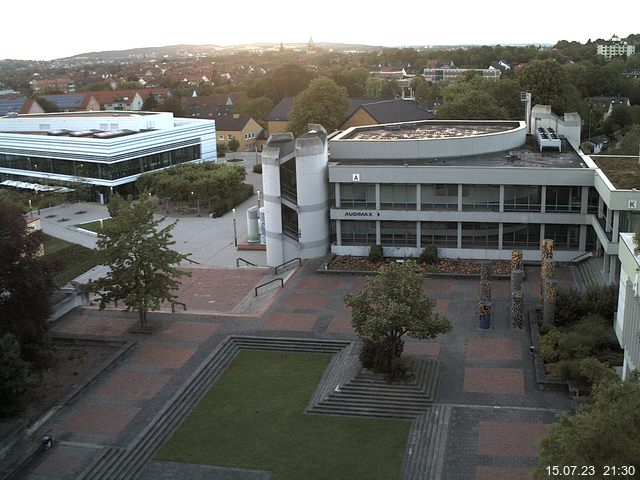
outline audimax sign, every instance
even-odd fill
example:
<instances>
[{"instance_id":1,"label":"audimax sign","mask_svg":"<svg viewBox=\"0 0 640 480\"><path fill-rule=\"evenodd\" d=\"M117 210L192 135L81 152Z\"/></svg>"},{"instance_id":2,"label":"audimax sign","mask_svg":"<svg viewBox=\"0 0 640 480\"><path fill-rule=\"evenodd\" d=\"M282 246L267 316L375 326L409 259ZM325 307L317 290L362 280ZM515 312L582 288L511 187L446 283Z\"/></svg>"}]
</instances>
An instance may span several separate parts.
<instances>
[{"instance_id":1,"label":"audimax sign","mask_svg":"<svg viewBox=\"0 0 640 480\"><path fill-rule=\"evenodd\" d=\"M348 211L344 212L344 217L358 217L371 218L375 218L380 216L380 212L370 211Z\"/></svg>"}]
</instances>

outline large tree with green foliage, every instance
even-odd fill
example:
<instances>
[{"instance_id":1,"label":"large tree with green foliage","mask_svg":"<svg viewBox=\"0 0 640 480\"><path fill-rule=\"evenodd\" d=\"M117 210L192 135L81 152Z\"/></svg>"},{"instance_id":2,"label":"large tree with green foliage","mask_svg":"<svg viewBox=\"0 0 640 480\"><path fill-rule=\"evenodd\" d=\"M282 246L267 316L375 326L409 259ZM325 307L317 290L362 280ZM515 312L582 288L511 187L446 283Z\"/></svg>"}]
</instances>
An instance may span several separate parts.
<instances>
[{"instance_id":1,"label":"large tree with green foliage","mask_svg":"<svg viewBox=\"0 0 640 480\"><path fill-rule=\"evenodd\" d=\"M256 98L264 96L269 97L274 104L278 103L286 96L294 96L306 88L316 75L300 65L290 63L279 67L269 72L263 77L254 81L248 86L247 93L250 98Z\"/></svg>"},{"instance_id":2,"label":"large tree with green foliage","mask_svg":"<svg viewBox=\"0 0 640 480\"><path fill-rule=\"evenodd\" d=\"M28 388L30 378L29 365L21 356L20 343L12 333L6 333L0 337L0 418L9 417L22 410L23 406L21 401Z\"/></svg>"},{"instance_id":3,"label":"large tree with green foliage","mask_svg":"<svg viewBox=\"0 0 640 480\"><path fill-rule=\"evenodd\" d=\"M0 337L8 332L14 334L22 346L22 355L29 361L36 361L47 329L47 320L51 313L50 297L54 289L53 275L55 271L55 264L39 255L43 238L41 231L30 232L19 208L11 203L0 201Z\"/></svg>"},{"instance_id":4,"label":"large tree with green foliage","mask_svg":"<svg viewBox=\"0 0 640 480\"><path fill-rule=\"evenodd\" d=\"M177 265L189 256L174 251L170 247L176 242L171 239L171 232L177 222L161 227L162 219L154 219L152 205L145 191L138 202L128 202L117 195L111 198L109 209L112 219L100 232L97 244L102 263L110 268L109 273L104 277L89 283L88 290L100 294L100 308L111 302L123 301L128 308L138 312L141 328L148 328L147 311L160 308L161 302L176 300L175 292L180 286L179 277L190 274L178 269Z\"/></svg>"},{"instance_id":5,"label":"large tree with green foliage","mask_svg":"<svg viewBox=\"0 0 640 480\"><path fill-rule=\"evenodd\" d=\"M640 457L640 382L635 379L622 382L612 373L601 372L601 378L594 388L591 396L576 415L566 415L557 423L550 426L548 436L541 441L541 449L535 476L540 479L549 478L546 468L550 465L563 465L594 466L598 474L591 478L603 478L604 466L613 466L634 465L636 469L635 475L640 474L640 466L637 461ZM566 476L565 478L579 478L576 476Z\"/></svg>"},{"instance_id":6,"label":"large tree with green foliage","mask_svg":"<svg viewBox=\"0 0 640 480\"><path fill-rule=\"evenodd\" d=\"M531 92L534 104L542 104L551 105L553 111L561 115L567 112L574 112L578 110L579 94L575 87L569 83L567 73L559 63L554 60L546 59L548 60L535 60L524 66L519 76L519 80L524 90Z\"/></svg>"},{"instance_id":7,"label":"large tree with green foliage","mask_svg":"<svg viewBox=\"0 0 640 480\"><path fill-rule=\"evenodd\" d=\"M263 127L266 127L266 119L273 108L274 105L271 99L265 96L263 96L256 98L246 98L241 100L237 106L234 106L234 112L243 115L248 115L251 117Z\"/></svg>"},{"instance_id":8,"label":"large tree with green foliage","mask_svg":"<svg viewBox=\"0 0 640 480\"><path fill-rule=\"evenodd\" d=\"M365 287L357 294L347 294L344 299L346 305L352 308L352 324L356 333L364 343L361 358L364 366L382 372L392 374L396 363L402 354L405 334L418 339L430 339L447 332L452 328L448 319L434 311L436 301L424 295L423 286L426 275L415 261L407 261L402 264L392 263L379 268L377 275L367 278Z\"/></svg>"},{"instance_id":9,"label":"large tree with green foliage","mask_svg":"<svg viewBox=\"0 0 640 480\"><path fill-rule=\"evenodd\" d=\"M306 132L309 123L320 123L329 133L338 127L344 119L349 103L346 89L337 85L334 81L327 77L319 77L311 82L308 87L297 96L289 115L289 129L297 136Z\"/></svg>"}]
</instances>

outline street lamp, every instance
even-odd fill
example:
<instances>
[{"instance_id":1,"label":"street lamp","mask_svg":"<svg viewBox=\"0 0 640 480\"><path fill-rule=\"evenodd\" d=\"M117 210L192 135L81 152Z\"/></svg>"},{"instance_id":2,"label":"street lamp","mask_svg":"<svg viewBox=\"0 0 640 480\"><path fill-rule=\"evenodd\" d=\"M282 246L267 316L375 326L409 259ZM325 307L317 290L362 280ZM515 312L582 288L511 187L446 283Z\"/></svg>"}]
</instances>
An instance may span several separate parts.
<instances>
[{"instance_id":1,"label":"street lamp","mask_svg":"<svg viewBox=\"0 0 640 480\"><path fill-rule=\"evenodd\" d=\"M234 207L232 210L233 219L234 239L234 244L237 248L238 243L237 240L237 236L236 217L236 210Z\"/></svg>"}]
</instances>

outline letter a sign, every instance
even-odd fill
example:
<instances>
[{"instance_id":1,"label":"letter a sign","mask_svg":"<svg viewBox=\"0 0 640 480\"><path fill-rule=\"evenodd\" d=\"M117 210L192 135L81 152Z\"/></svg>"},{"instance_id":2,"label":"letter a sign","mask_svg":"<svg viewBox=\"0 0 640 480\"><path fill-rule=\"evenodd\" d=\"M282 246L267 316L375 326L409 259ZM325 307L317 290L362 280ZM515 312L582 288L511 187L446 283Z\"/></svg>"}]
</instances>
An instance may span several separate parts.
<instances>
[{"instance_id":1,"label":"letter a sign","mask_svg":"<svg viewBox=\"0 0 640 480\"><path fill-rule=\"evenodd\" d=\"M359 182L360 180L360 175L359 173L356 173L352 174L352 181L355 182Z\"/></svg>"}]
</instances>

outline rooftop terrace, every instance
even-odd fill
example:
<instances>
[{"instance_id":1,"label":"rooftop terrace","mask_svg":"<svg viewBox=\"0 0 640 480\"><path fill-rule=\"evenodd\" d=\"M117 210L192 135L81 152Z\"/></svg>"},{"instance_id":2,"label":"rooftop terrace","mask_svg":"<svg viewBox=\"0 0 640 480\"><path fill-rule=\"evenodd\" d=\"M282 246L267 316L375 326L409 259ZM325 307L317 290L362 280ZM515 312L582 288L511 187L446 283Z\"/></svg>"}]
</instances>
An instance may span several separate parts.
<instances>
[{"instance_id":1,"label":"rooftop terrace","mask_svg":"<svg viewBox=\"0 0 640 480\"><path fill-rule=\"evenodd\" d=\"M357 127L352 130L348 130L342 135L338 137L342 140L399 140L456 138L483 135L508 131L520 127L519 122L454 121L429 121L421 122Z\"/></svg>"},{"instance_id":2,"label":"rooftop terrace","mask_svg":"<svg viewBox=\"0 0 640 480\"><path fill-rule=\"evenodd\" d=\"M396 165L419 166L457 166L480 167L512 167L545 168L589 168L566 140L562 138L562 152L555 149L546 149L540 151L534 136L528 135L524 144L517 148L508 150L476 155L457 156L444 158L410 158L376 159L366 158L366 152L359 158L340 159L336 157L330 158L330 162L336 165Z\"/></svg>"}]
</instances>

